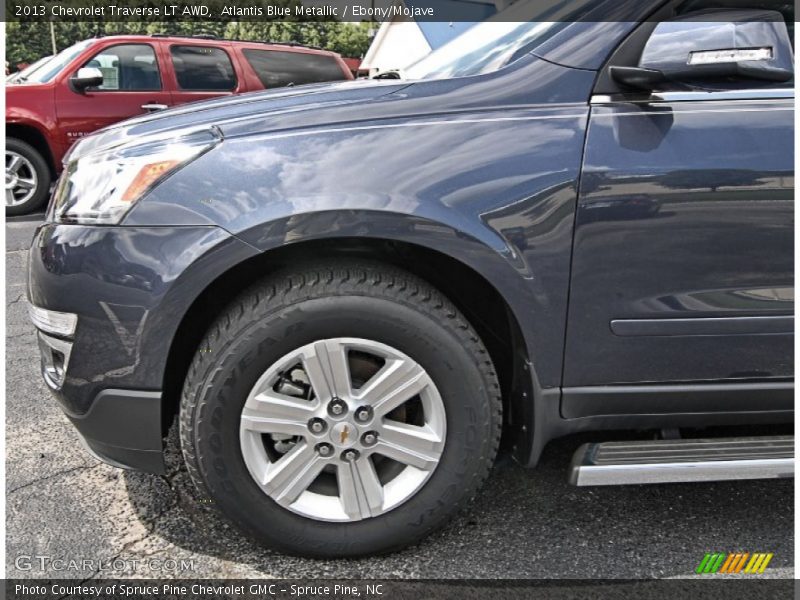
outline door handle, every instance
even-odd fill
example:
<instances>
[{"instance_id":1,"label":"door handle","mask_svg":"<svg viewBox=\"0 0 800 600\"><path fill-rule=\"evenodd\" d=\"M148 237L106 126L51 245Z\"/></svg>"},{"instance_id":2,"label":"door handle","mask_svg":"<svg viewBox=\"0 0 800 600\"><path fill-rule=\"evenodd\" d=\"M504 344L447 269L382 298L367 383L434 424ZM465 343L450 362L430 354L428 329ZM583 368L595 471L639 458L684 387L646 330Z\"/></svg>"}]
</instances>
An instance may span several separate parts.
<instances>
[{"instance_id":1,"label":"door handle","mask_svg":"<svg viewBox=\"0 0 800 600\"><path fill-rule=\"evenodd\" d=\"M153 103L152 102L141 105L141 108L145 110L150 112L167 109L168 105L165 104Z\"/></svg>"}]
</instances>

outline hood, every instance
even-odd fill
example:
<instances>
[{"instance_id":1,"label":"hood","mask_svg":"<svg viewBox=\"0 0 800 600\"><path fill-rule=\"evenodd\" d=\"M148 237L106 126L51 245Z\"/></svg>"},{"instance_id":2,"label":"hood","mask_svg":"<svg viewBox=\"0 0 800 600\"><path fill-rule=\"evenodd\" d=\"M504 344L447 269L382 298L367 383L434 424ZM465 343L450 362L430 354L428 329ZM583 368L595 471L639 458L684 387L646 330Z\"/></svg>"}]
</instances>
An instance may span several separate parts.
<instances>
[{"instance_id":1,"label":"hood","mask_svg":"<svg viewBox=\"0 0 800 600\"><path fill-rule=\"evenodd\" d=\"M397 80L353 80L342 82L316 84L251 93L191 103L124 121L103 129L81 140L70 152L70 159L100 150L106 150L142 137L153 138L171 137L180 133L213 127L219 129L224 135L232 130L235 124L236 134L279 131L296 127L335 122L336 118L332 112L323 109L364 103L395 92L408 86L409 82Z\"/></svg>"},{"instance_id":2,"label":"hood","mask_svg":"<svg viewBox=\"0 0 800 600\"><path fill-rule=\"evenodd\" d=\"M52 86L46 83L32 82L6 82L5 86L6 100L6 104L24 101L25 97L32 93L38 93L42 90L52 89Z\"/></svg>"}]
</instances>

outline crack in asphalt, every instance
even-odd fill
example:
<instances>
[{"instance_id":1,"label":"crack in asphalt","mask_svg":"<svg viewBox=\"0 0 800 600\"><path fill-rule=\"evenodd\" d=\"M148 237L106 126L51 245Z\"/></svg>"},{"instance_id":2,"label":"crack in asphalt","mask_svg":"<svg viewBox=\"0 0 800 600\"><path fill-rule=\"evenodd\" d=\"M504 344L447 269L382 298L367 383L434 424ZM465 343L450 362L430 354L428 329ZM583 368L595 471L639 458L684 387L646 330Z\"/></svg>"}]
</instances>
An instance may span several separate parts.
<instances>
[{"instance_id":1,"label":"crack in asphalt","mask_svg":"<svg viewBox=\"0 0 800 600\"><path fill-rule=\"evenodd\" d=\"M12 300L12 301L7 303L7 308L9 308L15 304L19 303L25 296L25 295L24 291L23 293L19 294L16 299Z\"/></svg>"},{"instance_id":2,"label":"crack in asphalt","mask_svg":"<svg viewBox=\"0 0 800 600\"><path fill-rule=\"evenodd\" d=\"M63 475L82 470L91 470L105 465L102 463L91 465L83 465L67 469L39 478L38 478L7 491L6 495L9 496L21 490Z\"/></svg>"},{"instance_id":3,"label":"crack in asphalt","mask_svg":"<svg viewBox=\"0 0 800 600\"><path fill-rule=\"evenodd\" d=\"M100 572L99 566L89 577L83 579L78 582L77 587L79 588L92 579ZM66 594L57 598L57 600L63 600L67 598L71 598L74 597L74 594Z\"/></svg>"}]
</instances>

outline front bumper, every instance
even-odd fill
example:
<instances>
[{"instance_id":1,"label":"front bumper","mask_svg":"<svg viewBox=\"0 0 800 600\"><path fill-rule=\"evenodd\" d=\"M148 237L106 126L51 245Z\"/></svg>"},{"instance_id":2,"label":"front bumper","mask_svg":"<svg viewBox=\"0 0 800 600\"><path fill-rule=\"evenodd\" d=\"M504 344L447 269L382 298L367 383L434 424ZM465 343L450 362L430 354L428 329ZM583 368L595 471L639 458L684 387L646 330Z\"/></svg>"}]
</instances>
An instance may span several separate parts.
<instances>
[{"instance_id":1,"label":"front bumper","mask_svg":"<svg viewBox=\"0 0 800 600\"><path fill-rule=\"evenodd\" d=\"M108 389L101 392L94 400L89 411L83 415L66 415L78 431L87 450L102 461L117 467L130 468L153 473L164 474L165 470L161 424L162 408L161 393L141 391Z\"/></svg>"},{"instance_id":2,"label":"front bumper","mask_svg":"<svg viewBox=\"0 0 800 600\"><path fill-rule=\"evenodd\" d=\"M162 408L160 392L106 389L102 391L93 399L87 412L83 414L73 414L64 408L65 414L79 432L84 447L97 458L113 466L136 469L161 474L165 472L162 443ZM52 320L37 318L43 316L47 318L49 311L30 305L34 323L39 328L38 337L41 361L41 371L44 381L53 392L58 394L63 387L69 367L73 343L65 330L60 331L52 325Z\"/></svg>"},{"instance_id":3,"label":"front bumper","mask_svg":"<svg viewBox=\"0 0 800 600\"><path fill-rule=\"evenodd\" d=\"M28 257L28 300L45 318L47 310L77 316L74 333L47 331L48 319L38 321L43 377L69 419L79 431L90 451L111 464L159 473L164 471L162 440L173 414L166 414L162 394L166 364L181 321L202 291L229 268L256 253L252 248L218 227L99 227L46 224L37 230Z\"/></svg>"}]
</instances>

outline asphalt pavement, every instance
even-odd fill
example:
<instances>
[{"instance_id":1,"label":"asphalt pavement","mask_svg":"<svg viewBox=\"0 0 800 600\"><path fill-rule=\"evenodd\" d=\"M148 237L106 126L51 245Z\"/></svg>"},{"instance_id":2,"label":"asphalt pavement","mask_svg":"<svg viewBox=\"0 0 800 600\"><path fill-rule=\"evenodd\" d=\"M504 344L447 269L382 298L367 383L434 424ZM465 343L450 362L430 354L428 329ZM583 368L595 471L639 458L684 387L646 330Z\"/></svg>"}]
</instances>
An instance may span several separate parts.
<instances>
[{"instance_id":1,"label":"asphalt pavement","mask_svg":"<svg viewBox=\"0 0 800 600\"><path fill-rule=\"evenodd\" d=\"M567 469L573 452L583 441L609 439L609 434L574 436L550 443L537 470L525 470L502 456L485 486L468 509L443 530L417 546L389 556L357 560L308 560L282 555L263 549L231 527L207 506L198 503L176 450L169 451L170 474L164 477L120 470L100 463L82 450L77 436L40 379L34 330L27 317L25 294L25 262L28 246L40 216L11 219L6 225L7 308L6 455L7 491L7 577L134 577L433 578L642 578L691 576L706 552L774 552L766 574L775 577L793 577L793 480L780 480L592 488L576 488L567 484Z\"/></svg>"}]
</instances>

